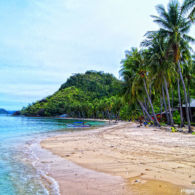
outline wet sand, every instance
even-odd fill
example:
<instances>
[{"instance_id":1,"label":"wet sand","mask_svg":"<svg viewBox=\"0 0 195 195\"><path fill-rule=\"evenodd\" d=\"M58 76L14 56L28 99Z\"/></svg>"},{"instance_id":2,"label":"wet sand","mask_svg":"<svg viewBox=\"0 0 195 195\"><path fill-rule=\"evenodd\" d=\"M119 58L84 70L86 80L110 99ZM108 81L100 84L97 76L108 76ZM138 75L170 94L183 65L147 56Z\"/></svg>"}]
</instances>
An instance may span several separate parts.
<instances>
[{"instance_id":1,"label":"wet sand","mask_svg":"<svg viewBox=\"0 0 195 195\"><path fill-rule=\"evenodd\" d=\"M195 184L193 184L195 180L195 136L186 134L168 132L164 130L152 128L137 128L137 124L122 122L115 125L108 126L93 130L60 135L41 141L41 147L48 150L53 154L49 154L45 159L45 164L49 163L49 173L59 183L61 194L149 194L188 194L195 194ZM41 157L43 164L44 158Z\"/></svg>"}]
</instances>

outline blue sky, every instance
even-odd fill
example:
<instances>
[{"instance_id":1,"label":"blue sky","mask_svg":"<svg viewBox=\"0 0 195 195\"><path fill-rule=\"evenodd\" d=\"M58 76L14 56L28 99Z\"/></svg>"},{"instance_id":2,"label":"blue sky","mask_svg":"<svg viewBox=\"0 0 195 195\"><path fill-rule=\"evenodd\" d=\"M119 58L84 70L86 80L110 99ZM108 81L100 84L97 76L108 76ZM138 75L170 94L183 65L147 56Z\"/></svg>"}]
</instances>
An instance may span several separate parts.
<instances>
[{"instance_id":1,"label":"blue sky","mask_svg":"<svg viewBox=\"0 0 195 195\"><path fill-rule=\"evenodd\" d=\"M120 62L124 55L124 51L133 47L138 47L146 31L150 30L154 30L159 27L152 22L151 14L156 14L155 5L160 4L167 4L169 0L148 0L146 1L140 0L135 1L129 0L34 0L0 0L0 98L0 108L2 107L11 110L20 109L28 104L54 93L66 79L74 73L83 72L87 70L100 70L113 73L117 77L119 77L118 72L120 68ZM194 26L190 34L195 34Z\"/></svg>"}]
</instances>

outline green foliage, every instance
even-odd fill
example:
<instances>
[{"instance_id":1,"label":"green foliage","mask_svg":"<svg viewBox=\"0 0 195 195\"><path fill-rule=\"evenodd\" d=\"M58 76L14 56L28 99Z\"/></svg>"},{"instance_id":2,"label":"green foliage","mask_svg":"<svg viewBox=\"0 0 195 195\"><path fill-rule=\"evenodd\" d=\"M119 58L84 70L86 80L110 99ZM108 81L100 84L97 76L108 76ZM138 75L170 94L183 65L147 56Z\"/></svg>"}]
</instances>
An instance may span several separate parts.
<instances>
[{"instance_id":1,"label":"green foliage","mask_svg":"<svg viewBox=\"0 0 195 195\"><path fill-rule=\"evenodd\" d=\"M60 86L60 90L61 90L65 88L73 86L83 91L92 99L97 98L108 97L113 96L119 93L121 85L121 81L120 81L115 78L114 78L112 74L100 72L92 71L88 71L84 74L76 74L72 76L68 79L66 83L62 84L61 88Z\"/></svg>"},{"instance_id":2,"label":"green foliage","mask_svg":"<svg viewBox=\"0 0 195 195\"><path fill-rule=\"evenodd\" d=\"M178 111L174 111L176 112L173 112L173 119L176 124L180 124L181 119L180 115Z\"/></svg>"},{"instance_id":3,"label":"green foliage","mask_svg":"<svg viewBox=\"0 0 195 195\"><path fill-rule=\"evenodd\" d=\"M171 132L174 132L172 133L177 132L176 128L175 127L171 127Z\"/></svg>"},{"instance_id":4,"label":"green foliage","mask_svg":"<svg viewBox=\"0 0 195 195\"><path fill-rule=\"evenodd\" d=\"M116 95L119 94L121 87L121 81L117 80L115 77L110 74L106 74L102 72L88 71L84 74L76 74L68 79L66 83L63 84L57 92L50 96L27 107L28 108L23 108L21 113L28 116L54 116L62 114L67 114L72 117L109 118L118 118L121 105L121 98Z\"/></svg>"}]
</instances>

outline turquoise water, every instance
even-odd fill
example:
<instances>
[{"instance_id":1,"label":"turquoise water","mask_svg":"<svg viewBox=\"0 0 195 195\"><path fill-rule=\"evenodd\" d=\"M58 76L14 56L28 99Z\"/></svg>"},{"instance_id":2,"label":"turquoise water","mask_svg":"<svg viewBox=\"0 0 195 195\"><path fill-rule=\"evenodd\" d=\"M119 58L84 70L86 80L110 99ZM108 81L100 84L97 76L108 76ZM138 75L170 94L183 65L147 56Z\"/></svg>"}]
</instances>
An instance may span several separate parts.
<instances>
[{"instance_id":1,"label":"turquoise water","mask_svg":"<svg viewBox=\"0 0 195 195\"><path fill-rule=\"evenodd\" d=\"M69 120L49 118L19 117L15 117L3 115L0 115L0 195L27 195L25 194L31 195L48 194L47 190L45 189L40 176L35 168L31 166L28 160L25 161L27 151L24 145L34 139L39 139L46 136L61 132L70 132L69 128L65 125L74 122L73 120ZM105 124L102 122L98 122L86 121L93 126L101 125ZM70 131L77 131L77 128Z\"/></svg>"}]
</instances>

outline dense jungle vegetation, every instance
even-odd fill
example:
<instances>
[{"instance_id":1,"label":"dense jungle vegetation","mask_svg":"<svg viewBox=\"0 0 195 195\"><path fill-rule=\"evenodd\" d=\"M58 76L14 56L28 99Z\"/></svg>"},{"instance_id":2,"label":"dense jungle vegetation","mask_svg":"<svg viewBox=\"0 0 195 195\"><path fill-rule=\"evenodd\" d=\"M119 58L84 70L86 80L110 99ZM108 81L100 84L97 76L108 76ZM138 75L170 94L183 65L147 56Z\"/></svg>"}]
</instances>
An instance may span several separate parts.
<instances>
[{"instance_id":1,"label":"dense jungle vegetation","mask_svg":"<svg viewBox=\"0 0 195 195\"><path fill-rule=\"evenodd\" d=\"M29 116L53 116L62 114L66 113L69 117L96 118L103 118L118 117L121 106L121 99L118 95L122 87L122 82L117 79L112 75L107 73L92 71L88 71L84 74L76 74L70 77L60 88L57 92L52 95L27 107L22 110L22 114Z\"/></svg>"},{"instance_id":2,"label":"dense jungle vegetation","mask_svg":"<svg viewBox=\"0 0 195 195\"><path fill-rule=\"evenodd\" d=\"M195 116L190 107L190 100L195 97L195 56L190 44L194 42L194 38L189 35L190 29L194 23L195 11L195 0L185 0L181 6L178 0L169 1L167 8L162 5L156 6L158 16L152 16L154 22L159 25L159 30L155 31L149 31L145 34L145 38L139 48L132 48L126 52L125 58L121 62L121 68L120 72L121 82L111 75L100 72L89 71L84 74L76 74L68 79L55 94L33 104L22 110L22 114L29 115L51 116L65 113L73 117L111 118L132 119L143 118L147 121L153 121L154 125L159 126L165 123L171 126L178 124L182 127L187 123L189 132L191 132L191 123ZM182 108L185 103L185 109Z\"/></svg>"}]
</instances>

